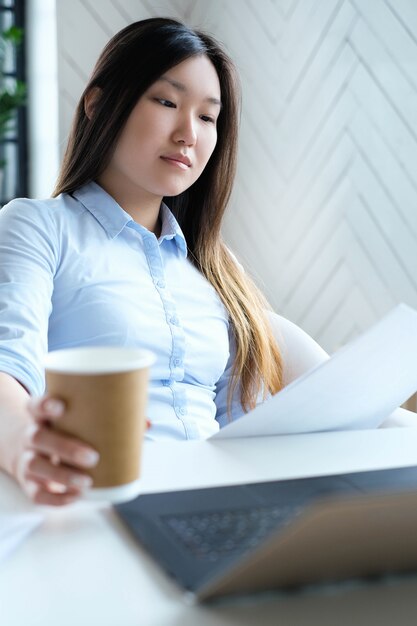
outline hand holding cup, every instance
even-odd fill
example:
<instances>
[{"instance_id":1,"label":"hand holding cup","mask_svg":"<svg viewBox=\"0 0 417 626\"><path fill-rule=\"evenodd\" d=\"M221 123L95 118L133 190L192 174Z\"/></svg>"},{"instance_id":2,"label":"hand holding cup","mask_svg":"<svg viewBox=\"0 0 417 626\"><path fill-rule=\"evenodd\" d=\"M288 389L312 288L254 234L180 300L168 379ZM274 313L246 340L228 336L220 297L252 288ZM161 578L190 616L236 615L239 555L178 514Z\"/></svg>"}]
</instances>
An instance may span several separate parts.
<instances>
[{"instance_id":1,"label":"hand holding cup","mask_svg":"<svg viewBox=\"0 0 417 626\"><path fill-rule=\"evenodd\" d=\"M65 404L61 401L46 395L40 398L31 399L28 404L28 411L33 421L26 427L20 453L17 460L16 476L28 496L37 504L52 505L57 506L71 503L80 498L86 488L92 487L92 478L87 472L98 463L99 455L96 450L79 439L65 435L56 431L53 426L65 413Z\"/></svg>"},{"instance_id":2,"label":"hand holding cup","mask_svg":"<svg viewBox=\"0 0 417 626\"><path fill-rule=\"evenodd\" d=\"M64 402L66 409L64 415L52 425L55 432L83 441L100 454L100 461L88 471L93 481L93 488L85 493L83 497L104 499L116 502L133 498L138 494L142 443L146 425L146 409L149 373L149 368L155 359L153 354L145 350L113 347L83 347L50 352L46 359L46 378L48 393Z\"/></svg>"}]
</instances>

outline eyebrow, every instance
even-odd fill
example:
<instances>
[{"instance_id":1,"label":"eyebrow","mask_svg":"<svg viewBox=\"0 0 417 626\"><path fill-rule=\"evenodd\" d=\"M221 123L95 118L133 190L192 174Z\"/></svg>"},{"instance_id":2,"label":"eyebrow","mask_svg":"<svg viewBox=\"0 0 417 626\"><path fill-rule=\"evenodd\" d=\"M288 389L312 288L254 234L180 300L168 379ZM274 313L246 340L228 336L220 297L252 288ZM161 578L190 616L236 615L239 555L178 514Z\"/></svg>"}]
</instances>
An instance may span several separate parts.
<instances>
[{"instance_id":1,"label":"eyebrow","mask_svg":"<svg viewBox=\"0 0 417 626\"><path fill-rule=\"evenodd\" d=\"M170 78L166 76L163 76L158 79L158 81L162 81L167 82L176 89L181 92L185 93L188 91L186 86L182 83ZM218 106L222 107L222 103L221 102L218 98L212 97L206 97L205 101Z\"/></svg>"}]
</instances>

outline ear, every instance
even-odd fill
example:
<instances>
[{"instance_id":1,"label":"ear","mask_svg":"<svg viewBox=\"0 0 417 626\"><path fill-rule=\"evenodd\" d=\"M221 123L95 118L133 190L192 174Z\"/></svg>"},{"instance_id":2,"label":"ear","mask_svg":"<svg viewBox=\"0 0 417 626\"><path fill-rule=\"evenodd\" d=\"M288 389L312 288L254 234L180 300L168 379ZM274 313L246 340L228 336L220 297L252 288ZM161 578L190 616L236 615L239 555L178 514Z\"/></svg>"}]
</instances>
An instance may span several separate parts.
<instances>
[{"instance_id":1,"label":"ear","mask_svg":"<svg viewBox=\"0 0 417 626\"><path fill-rule=\"evenodd\" d=\"M91 120L94 114L95 108L98 101L101 95L102 91L100 87L96 86L90 89L87 93L84 98L84 108L86 116Z\"/></svg>"}]
</instances>

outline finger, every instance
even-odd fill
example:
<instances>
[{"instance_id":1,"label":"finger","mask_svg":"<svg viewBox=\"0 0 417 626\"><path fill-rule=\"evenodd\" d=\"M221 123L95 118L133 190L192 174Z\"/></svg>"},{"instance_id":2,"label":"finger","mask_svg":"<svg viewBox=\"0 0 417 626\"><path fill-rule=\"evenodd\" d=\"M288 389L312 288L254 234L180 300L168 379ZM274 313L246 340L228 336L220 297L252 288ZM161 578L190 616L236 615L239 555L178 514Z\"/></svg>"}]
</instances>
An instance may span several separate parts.
<instances>
[{"instance_id":1,"label":"finger","mask_svg":"<svg viewBox=\"0 0 417 626\"><path fill-rule=\"evenodd\" d=\"M45 485L34 480L32 481L27 481L24 487L25 492L32 501L37 504L56 506L60 506L72 503L76 501L80 498L81 492L77 491L69 491L62 493L55 493L48 491Z\"/></svg>"},{"instance_id":2,"label":"finger","mask_svg":"<svg viewBox=\"0 0 417 626\"><path fill-rule=\"evenodd\" d=\"M55 421L63 415L65 410L65 405L63 401L49 396L44 396L40 398L31 398L28 402L28 409L33 418L38 422L42 422L46 420Z\"/></svg>"},{"instance_id":3,"label":"finger","mask_svg":"<svg viewBox=\"0 0 417 626\"><path fill-rule=\"evenodd\" d=\"M54 465L47 459L38 455L34 455L27 463L24 473L24 477L29 481L34 480L46 483L50 482L57 483L64 486L68 490L74 489L81 490L91 487L93 482L91 477L76 471L63 465Z\"/></svg>"},{"instance_id":4,"label":"finger","mask_svg":"<svg viewBox=\"0 0 417 626\"><path fill-rule=\"evenodd\" d=\"M150 420L148 419L146 419L146 429L149 429L151 426L152 425Z\"/></svg>"},{"instance_id":5,"label":"finger","mask_svg":"<svg viewBox=\"0 0 417 626\"><path fill-rule=\"evenodd\" d=\"M67 464L82 468L89 468L93 467L98 463L99 455L94 449L77 439L55 432L50 428L44 426L32 425L26 430L26 444L28 448L40 453L54 457Z\"/></svg>"}]
</instances>

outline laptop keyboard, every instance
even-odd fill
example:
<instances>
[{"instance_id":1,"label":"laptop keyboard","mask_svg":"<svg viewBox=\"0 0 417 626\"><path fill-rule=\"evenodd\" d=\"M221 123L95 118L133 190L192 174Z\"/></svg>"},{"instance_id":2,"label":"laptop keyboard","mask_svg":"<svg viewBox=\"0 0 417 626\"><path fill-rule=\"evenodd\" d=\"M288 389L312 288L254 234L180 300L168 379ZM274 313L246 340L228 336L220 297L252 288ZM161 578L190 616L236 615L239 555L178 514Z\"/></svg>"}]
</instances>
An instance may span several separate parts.
<instances>
[{"instance_id":1,"label":"laptop keyboard","mask_svg":"<svg viewBox=\"0 0 417 626\"><path fill-rule=\"evenodd\" d=\"M255 508L232 510L212 511L199 514L189 514L162 516L161 520L167 529L174 534L180 545L199 559L209 560L213 562L236 553L240 554L255 547L264 540L267 535L290 522L302 511L304 507L287 505L283 506L272 505Z\"/></svg>"}]
</instances>

